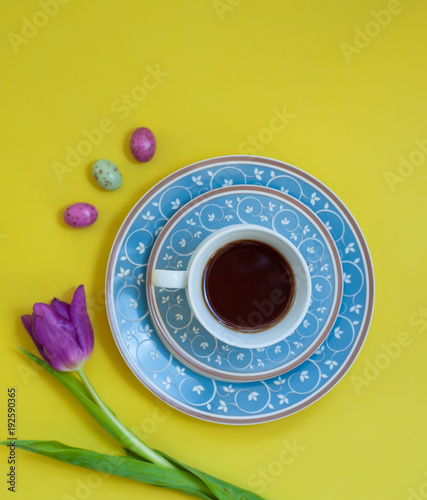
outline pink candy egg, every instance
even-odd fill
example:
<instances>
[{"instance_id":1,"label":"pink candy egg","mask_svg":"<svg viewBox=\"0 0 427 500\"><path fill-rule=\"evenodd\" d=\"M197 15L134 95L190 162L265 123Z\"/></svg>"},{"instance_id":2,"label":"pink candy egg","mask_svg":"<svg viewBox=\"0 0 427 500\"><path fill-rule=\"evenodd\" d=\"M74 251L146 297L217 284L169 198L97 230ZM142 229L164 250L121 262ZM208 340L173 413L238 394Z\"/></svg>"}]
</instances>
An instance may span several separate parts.
<instances>
[{"instance_id":1,"label":"pink candy egg","mask_svg":"<svg viewBox=\"0 0 427 500\"><path fill-rule=\"evenodd\" d=\"M137 161L142 162L148 162L154 156L156 148L156 141L154 135L150 129L143 127L136 129L133 133L130 140L130 149L133 156Z\"/></svg>"},{"instance_id":2,"label":"pink candy egg","mask_svg":"<svg viewBox=\"0 0 427 500\"><path fill-rule=\"evenodd\" d=\"M98 216L98 211L93 205L86 203L81 202L71 205L65 209L63 217L65 223L71 227L77 228L81 228L89 226L93 224L96 220Z\"/></svg>"}]
</instances>

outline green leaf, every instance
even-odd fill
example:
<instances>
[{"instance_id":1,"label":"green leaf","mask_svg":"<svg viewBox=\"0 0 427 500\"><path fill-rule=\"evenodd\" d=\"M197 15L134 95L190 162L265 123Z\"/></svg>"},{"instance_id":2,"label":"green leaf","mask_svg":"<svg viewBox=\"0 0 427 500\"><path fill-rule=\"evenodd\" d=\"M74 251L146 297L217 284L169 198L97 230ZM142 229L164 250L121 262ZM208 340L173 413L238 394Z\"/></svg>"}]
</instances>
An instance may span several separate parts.
<instances>
[{"instance_id":1,"label":"green leaf","mask_svg":"<svg viewBox=\"0 0 427 500\"><path fill-rule=\"evenodd\" d=\"M142 479L130 476L124 471L115 472L107 471L112 473L151 484L156 484L150 481L148 472L153 472L153 477L157 477L156 474L166 478L174 478L173 474L184 474L188 481L191 477L193 482L197 487L198 494L188 493L204 500L265 500L260 496L209 475L196 469L183 464L161 452L153 450L179 469L176 470L150 463L133 452L127 449L128 443L123 440L123 435L114 423L109 419L95 402L83 383L68 372L59 372L51 368L47 363L28 352L21 349L25 354L51 374L65 387L69 390L108 433L125 446L128 457L116 457L121 460L132 460L128 464L135 468L137 463L141 466L153 468L144 472L140 470ZM60 460L89 468L96 468L91 466L92 462L85 459L82 454L76 462L69 459L69 453L62 450L77 450L73 453L79 452L94 457L104 457L104 463L110 464L115 458L86 450L71 448L56 442L17 441L16 446ZM173 480L172 483L158 484L160 486L177 489ZM95 459L95 464L100 467L104 466L101 459L98 463ZM54 446L63 447L59 450L52 451ZM103 471L102 467L94 469ZM76 454L70 458L75 459ZM180 488L179 491L187 492Z\"/></svg>"},{"instance_id":2,"label":"green leaf","mask_svg":"<svg viewBox=\"0 0 427 500\"><path fill-rule=\"evenodd\" d=\"M223 500L265 500L264 498L247 490L241 488L224 481L218 479L212 476L193 468L181 463L180 462L157 450L156 451L163 456L180 470L190 472L203 481L206 485L214 494L216 499ZM124 448L124 449L128 456L140 460L144 460L130 450Z\"/></svg>"},{"instance_id":3,"label":"green leaf","mask_svg":"<svg viewBox=\"0 0 427 500\"><path fill-rule=\"evenodd\" d=\"M61 372L52 368L43 360L25 350L21 349L22 352L56 378L86 409L98 422L107 432L120 442L122 435L117 429L117 427L112 424L110 420L93 400L83 383L69 372Z\"/></svg>"},{"instance_id":4,"label":"green leaf","mask_svg":"<svg viewBox=\"0 0 427 500\"><path fill-rule=\"evenodd\" d=\"M168 456L160 451L155 450L162 455L173 464L182 470L190 472L202 480L211 491L213 492L217 499L222 500L265 500L264 498L256 494L227 482L223 481L196 469L181 463L175 459Z\"/></svg>"},{"instance_id":5,"label":"green leaf","mask_svg":"<svg viewBox=\"0 0 427 500\"><path fill-rule=\"evenodd\" d=\"M67 463L134 480L159 487L169 488L203 500L215 500L216 498L197 477L190 472L178 469L170 469L146 462L132 457L124 456L107 455L83 449L70 447L57 441L16 440L15 447ZM5 445L9 443L5 441L0 443Z\"/></svg>"},{"instance_id":6,"label":"green leaf","mask_svg":"<svg viewBox=\"0 0 427 500\"><path fill-rule=\"evenodd\" d=\"M45 361L22 348L19 348L21 352L22 352L34 362L40 366L48 372L54 376L65 386L65 383L74 388L74 391L78 392L92 400L92 398L89 392L81 381L79 380L69 372L60 372L54 369L48 365ZM61 374L61 380L56 376Z\"/></svg>"},{"instance_id":7,"label":"green leaf","mask_svg":"<svg viewBox=\"0 0 427 500\"><path fill-rule=\"evenodd\" d=\"M166 458L171 463L181 470L190 472L202 480L215 496L218 500L265 500L264 498L247 490L241 488L224 481L218 479L212 476L186 465L157 450L156 451ZM131 457L137 459L141 459L130 450L124 448L125 452Z\"/></svg>"},{"instance_id":8,"label":"green leaf","mask_svg":"<svg viewBox=\"0 0 427 500\"><path fill-rule=\"evenodd\" d=\"M138 455L131 450L127 449L129 448L124 447L123 449L125 452L129 457L141 460L145 462L149 462L145 458Z\"/></svg>"},{"instance_id":9,"label":"green leaf","mask_svg":"<svg viewBox=\"0 0 427 500\"><path fill-rule=\"evenodd\" d=\"M45 362L39 358L25 351L22 351L29 357L57 379L63 386L67 388L86 409L109 434L126 447L132 448L134 452L139 452L139 456L144 456L152 462L165 467L173 467L162 455L155 452L144 443L129 429L120 422L112 411L102 401L98 402L92 396L89 389L84 384L84 380L81 382L70 373L57 371L51 367ZM83 372L79 375L87 378Z\"/></svg>"}]
</instances>

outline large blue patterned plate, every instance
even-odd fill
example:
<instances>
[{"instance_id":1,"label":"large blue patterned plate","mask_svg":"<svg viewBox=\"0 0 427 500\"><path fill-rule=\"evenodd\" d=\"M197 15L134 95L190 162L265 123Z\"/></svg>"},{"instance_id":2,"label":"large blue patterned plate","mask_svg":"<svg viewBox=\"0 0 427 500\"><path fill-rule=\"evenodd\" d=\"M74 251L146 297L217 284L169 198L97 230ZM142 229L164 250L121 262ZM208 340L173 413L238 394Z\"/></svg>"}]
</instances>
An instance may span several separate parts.
<instances>
[{"instance_id":1,"label":"large blue patterned plate","mask_svg":"<svg viewBox=\"0 0 427 500\"><path fill-rule=\"evenodd\" d=\"M264 380L287 372L309 357L323 342L336 320L342 297L342 273L340 259L335 243L324 225L310 209L290 196L279 191L261 186L244 185L217 189L196 197L175 213L162 230L155 243L150 256L146 280L146 290L151 317L161 338L169 349L190 368L201 373L221 380L242 381ZM192 313L185 290L168 290L155 287L151 281L153 269L181 270L186 269L193 252L204 239L215 231L228 226L245 223L254 224L276 231L296 246L305 260L309 269L312 283L312 295L309 310L296 330L284 340L266 348L247 349L230 346L218 340L203 327Z\"/></svg>"},{"instance_id":2,"label":"large blue patterned plate","mask_svg":"<svg viewBox=\"0 0 427 500\"><path fill-rule=\"evenodd\" d=\"M107 310L112 331L118 347L128 365L141 382L157 396L174 407L192 416L220 423L243 424L266 422L292 414L315 402L330 390L344 375L356 358L365 340L373 312L374 292L374 276L369 252L361 230L349 211L333 192L316 179L295 167L276 160L249 156L228 156L202 161L179 170L161 181L140 199L125 220L116 237L111 253L107 271L106 284ZM232 185L256 185L269 187L297 199L316 214L330 233L339 252L343 273L343 294L339 314L328 336L322 344L310 357L287 373L260 381L242 382L219 381L190 369L171 353L159 338L149 312L145 287L147 265L152 248L162 228L178 209L199 195L223 187Z\"/></svg>"}]
</instances>

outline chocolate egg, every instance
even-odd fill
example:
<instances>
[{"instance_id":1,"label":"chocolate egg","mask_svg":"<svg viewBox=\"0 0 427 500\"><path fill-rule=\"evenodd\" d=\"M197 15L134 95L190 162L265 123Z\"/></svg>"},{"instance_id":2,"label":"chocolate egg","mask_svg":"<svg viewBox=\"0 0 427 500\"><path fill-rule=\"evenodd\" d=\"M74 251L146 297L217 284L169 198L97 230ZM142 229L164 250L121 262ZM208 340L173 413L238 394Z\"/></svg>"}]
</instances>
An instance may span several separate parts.
<instances>
[{"instance_id":1,"label":"chocolate egg","mask_svg":"<svg viewBox=\"0 0 427 500\"><path fill-rule=\"evenodd\" d=\"M112 162L108 160L104 159L100 159L93 163L92 168L92 173L98 185L104 189L113 191L119 189L122 183L122 175L120 171L116 165Z\"/></svg>"},{"instance_id":2,"label":"chocolate egg","mask_svg":"<svg viewBox=\"0 0 427 500\"><path fill-rule=\"evenodd\" d=\"M131 137L130 144L130 149L133 156L137 161L142 162L148 162L154 156L156 149L156 141L154 135L150 129L143 127L136 129L133 133Z\"/></svg>"},{"instance_id":3,"label":"chocolate egg","mask_svg":"<svg viewBox=\"0 0 427 500\"><path fill-rule=\"evenodd\" d=\"M79 202L81 203L76 203L66 208L63 215L64 222L71 227L77 228L81 228L89 226L93 224L96 220L98 216L98 212L96 208L92 205L87 203Z\"/></svg>"}]
</instances>

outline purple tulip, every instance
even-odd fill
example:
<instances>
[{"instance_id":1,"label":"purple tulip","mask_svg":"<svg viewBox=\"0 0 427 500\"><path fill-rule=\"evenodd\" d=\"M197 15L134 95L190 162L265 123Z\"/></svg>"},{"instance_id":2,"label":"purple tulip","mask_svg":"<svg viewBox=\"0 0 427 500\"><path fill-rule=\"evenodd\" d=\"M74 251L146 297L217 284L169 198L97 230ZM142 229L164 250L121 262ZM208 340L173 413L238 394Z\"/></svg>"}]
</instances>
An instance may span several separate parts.
<instances>
[{"instance_id":1,"label":"purple tulip","mask_svg":"<svg viewBox=\"0 0 427 500\"><path fill-rule=\"evenodd\" d=\"M92 352L94 343L93 329L87 312L85 294L83 284L76 289L70 305L55 298L50 304L37 303L33 306L33 315L25 315L21 317L24 326L34 342L38 350L46 362L53 368L59 371L72 371L81 368Z\"/></svg>"}]
</instances>

